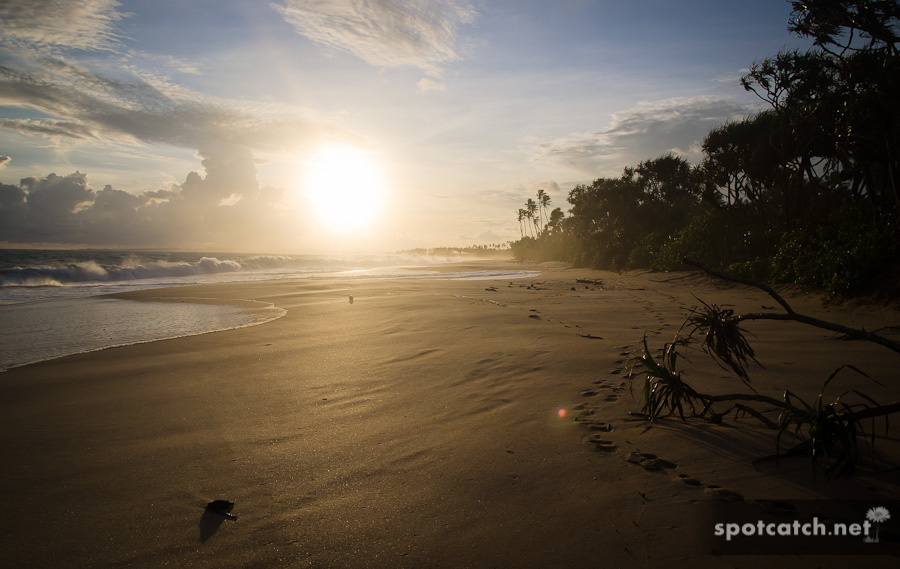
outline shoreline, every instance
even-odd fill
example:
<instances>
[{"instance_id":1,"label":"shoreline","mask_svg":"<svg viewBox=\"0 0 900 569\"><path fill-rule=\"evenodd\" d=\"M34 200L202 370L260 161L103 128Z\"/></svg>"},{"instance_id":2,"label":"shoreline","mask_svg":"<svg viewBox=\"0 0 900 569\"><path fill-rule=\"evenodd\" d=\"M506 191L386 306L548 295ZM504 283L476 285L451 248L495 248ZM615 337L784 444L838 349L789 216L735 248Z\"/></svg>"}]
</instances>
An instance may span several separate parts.
<instances>
[{"instance_id":1,"label":"shoreline","mask_svg":"<svg viewBox=\"0 0 900 569\"><path fill-rule=\"evenodd\" d=\"M414 280L294 281L183 287L145 291L161 300L190 294L224 301L252 298L287 310L283 317L258 326L81 354L9 370L0 377L3 463L2 496L9 508L0 528L9 538L8 562L14 565L123 566L251 566L541 567L573 564L647 567L750 564L759 556L713 556L704 520L728 490L745 501L837 498L900 500L900 490L890 474L865 471L848 481L813 478L807 459L753 466L753 459L772 452L775 434L749 419L728 418L720 424L664 418L649 428L628 413L640 409L636 387L628 381L628 360L638 353L645 333L652 350L673 338L695 296L742 312L770 303L763 292L658 274L620 274L543 264L540 277L513 281ZM751 371L756 390L777 396L786 386L805 398L815 394L836 363L861 362L885 388L847 376L834 381L839 392L853 386L883 402L898 398L894 357L881 347L837 341L822 332L775 321L753 326L751 340L765 369ZM797 310L873 330L894 317L881 309L825 307L815 298L798 294L789 300ZM696 388L721 393L724 373L698 352L683 368ZM233 500L235 520L211 519L202 507L213 499ZM627 459L634 453L650 453L675 466L656 470ZM900 455L896 442L879 440L877 450L895 461ZM795 555L761 558L775 567L797 565ZM844 567L849 557L814 557L823 567Z\"/></svg>"},{"instance_id":2,"label":"shoreline","mask_svg":"<svg viewBox=\"0 0 900 569\"><path fill-rule=\"evenodd\" d=\"M209 298L176 297L160 299L142 294L132 300L127 293L47 301L2 307L10 331L17 330L20 338L3 338L4 353L0 360L0 375L12 369L74 355L157 341L174 339L259 325L283 316L284 312L269 303L235 299L226 303ZM51 316L42 314L47 309L52 313L52 326L33 322L37 316L49 320ZM170 305L148 311L148 306L139 303L161 301ZM137 331L130 329L129 322L136 318L144 320ZM159 320L174 320L178 323L170 326ZM58 329L64 321L72 322L63 330ZM205 307L222 307L220 311L211 311ZM23 358L15 355L23 352L32 354ZM200 325L195 320L209 320L208 324ZM65 340L64 332L77 339ZM59 341L67 341L65 346L58 345ZM9 315L22 312L13 319ZM141 294L155 289L143 289ZM41 342L49 342L42 348ZM95 330L102 325L102 331Z\"/></svg>"},{"instance_id":3,"label":"shoreline","mask_svg":"<svg viewBox=\"0 0 900 569\"><path fill-rule=\"evenodd\" d=\"M212 297L192 296L189 291L191 287L206 286L244 286L254 283L275 283L286 279L273 277L269 280L259 280L206 284L193 283L161 287L154 285L139 289L77 297L42 300L0 306L0 310L14 311L36 307L71 305L94 303L109 299L137 302L155 302L227 306L245 309L239 314L248 316L249 320L238 324L212 324L198 327L194 330L168 333L150 330L141 337L124 341L114 340L89 342L85 345L60 350L53 346L46 350L49 355L35 356L27 361L15 361L0 357L0 373L16 368L72 355L143 343L180 338L263 324L283 316L285 312L271 304L248 299L230 297L227 301ZM527 278L516 275L497 275L512 268L508 260L469 260L461 262L446 263L446 267L439 265L410 266L406 269L414 271L431 270L438 275L447 274L455 275L483 271L485 266L503 265L503 269L498 269L492 274L470 277L474 280L491 280L503 278ZM358 278L338 279L350 282L383 279L387 277L364 275ZM438 277L413 274L407 277L392 277L398 280L412 280L434 278ZM19 349L8 342L4 349L12 353ZM310 277L309 280L335 281L331 278ZM220 317L230 322L236 314L227 314ZM125 309L122 319L133 316ZM78 335L82 331L73 331L73 335ZM464 279L469 277L454 277Z\"/></svg>"}]
</instances>

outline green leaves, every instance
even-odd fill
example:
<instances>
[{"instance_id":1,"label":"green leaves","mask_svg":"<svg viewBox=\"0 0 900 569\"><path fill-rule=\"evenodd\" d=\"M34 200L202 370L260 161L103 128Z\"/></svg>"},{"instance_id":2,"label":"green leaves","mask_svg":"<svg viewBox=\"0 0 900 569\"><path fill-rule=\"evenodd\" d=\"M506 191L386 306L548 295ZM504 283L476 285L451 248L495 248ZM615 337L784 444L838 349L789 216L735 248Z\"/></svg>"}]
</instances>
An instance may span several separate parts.
<instances>
[{"instance_id":1,"label":"green leaves","mask_svg":"<svg viewBox=\"0 0 900 569\"><path fill-rule=\"evenodd\" d=\"M648 348L646 335L643 339L644 355L633 358L636 367L643 368L644 383L642 392L644 404L641 412L647 415L651 423L665 411L670 415L677 412L681 419L685 419L685 408L689 408L692 415L696 415L695 402L700 402L698 393L681 379L680 372L676 371L678 355L676 347L684 342L678 341L665 345L659 363L653 356Z\"/></svg>"},{"instance_id":2,"label":"green leaves","mask_svg":"<svg viewBox=\"0 0 900 569\"><path fill-rule=\"evenodd\" d=\"M714 304L710 305L700 300L704 310L693 309L686 322L693 326L690 335L698 334L702 336L704 350L720 365L725 369L729 369L746 385L752 389L747 369L750 362L760 365L755 356L754 350L746 339L737 319L732 309L722 309Z\"/></svg>"},{"instance_id":3,"label":"green leaves","mask_svg":"<svg viewBox=\"0 0 900 569\"><path fill-rule=\"evenodd\" d=\"M822 457L828 462L827 476L847 476L854 470L859 458L858 438L867 434L856 414L859 411L871 408L868 403L877 406L876 402L866 395L856 390L846 391L829 403L824 403L824 392L829 383L845 368L852 370L868 378L868 375L851 365L844 365L835 370L824 383L814 402L811 405L787 389L784 394L785 409L779 419L779 430L776 439L776 456L781 456L781 439L789 431L799 442L787 450L783 455L810 455L814 463ZM861 402L852 405L842 401L843 397L852 392L869 403ZM874 445L874 417L870 436Z\"/></svg>"}]
</instances>

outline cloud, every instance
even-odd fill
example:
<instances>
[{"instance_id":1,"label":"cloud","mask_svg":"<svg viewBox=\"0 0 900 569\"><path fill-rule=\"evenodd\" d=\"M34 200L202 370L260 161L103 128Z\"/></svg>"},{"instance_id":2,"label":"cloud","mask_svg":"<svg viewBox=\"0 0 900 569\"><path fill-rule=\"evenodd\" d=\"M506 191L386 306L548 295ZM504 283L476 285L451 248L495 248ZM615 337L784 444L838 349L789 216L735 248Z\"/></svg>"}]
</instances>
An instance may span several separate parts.
<instances>
[{"instance_id":1,"label":"cloud","mask_svg":"<svg viewBox=\"0 0 900 569\"><path fill-rule=\"evenodd\" d=\"M726 99L705 96L692 98L674 98L651 102L642 102L630 109L614 113L608 126L600 131L572 134L537 144L530 150L534 161L559 163L593 175L618 175L625 166L638 164L642 160L673 152L697 161L700 157L700 143L711 129L729 120L742 118L755 112L755 108ZM687 146L689 151L680 151Z\"/></svg>"},{"instance_id":2,"label":"cloud","mask_svg":"<svg viewBox=\"0 0 900 569\"><path fill-rule=\"evenodd\" d=\"M0 65L0 91L7 105L36 108L57 118L21 120L6 119L0 123L0 128L52 137L91 139L102 141L162 143L196 149L211 143L229 143L259 150L278 149L326 133L341 136L337 128L306 118L304 111L290 107L242 105L238 102L205 97L173 86L158 78L133 76L122 79L112 79L58 59L40 58L26 68Z\"/></svg>"},{"instance_id":3,"label":"cloud","mask_svg":"<svg viewBox=\"0 0 900 569\"><path fill-rule=\"evenodd\" d=\"M427 78L422 78L417 84L417 89L419 93L423 93L439 91L446 91L447 89L446 84Z\"/></svg>"},{"instance_id":4,"label":"cloud","mask_svg":"<svg viewBox=\"0 0 900 569\"><path fill-rule=\"evenodd\" d=\"M0 155L0 169L2 169L11 161L11 157L9 156Z\"/></svg>"},{"instance_id":5,"label":"cloud","mask_svg":"<svg viewBox=\"0 0 900 569\"><path fill-rule=\"evenodd\" d=\"M545 190L549 194L558 194L562 192L557 182L550 180L544 180L542 181L534 182L530 184L530 188L536 192L539 188Z\"/></svg>"},{"instance_id":6,"label":"cloud","mask_svg":"<svg viewBox=\"0 0 900 569\"><path fill-rule=\"evenodd\" d=\"M85 124L76 122L55 120L17 119L0 119L0 129L27 135L37 135L55 139L81 139L100 138L99 133Z\"/></svg>"},{"instance_id":7,"label":"cloud","mask_svg":"<svg viewBox=\"0 0 900 569\"><path fill-rule=\"evenodd\" d=\"M203 160L206 176L191 172L182 184L173 184L170 188L150 191L137 195L107 186L97 192L91 188L86 174L78 172L64 176L54 174L23 179L19 185L0 184L0 241L19 243L32 242L107 246L176 247L251 249L257 247L265 249L287 248L298 233L295 213L285 208L285 197L280 190L259 187L253 162L248 156L228 156L218 153Z\"/></svg>"},{"instance_id":8,"label":"cloud","mask_svg":"<svg viewBox=\"0 0 900 569\"><path fill-rule=\"evenodd\" d=\"M116 11L120 4L117 0L41 0L13 1L7 0L0 3L0 21L4 30L3 34L5 43L23 43L42 46L56 46L87 50L112 50L119 44L120 38L115 27L116 23L127 15Z\"/></svg>"},{"instance_id":9,"label":"cloud","mask_svg":"<svg viewBox=\"0 0 900 569\"><path fill-rule=\"evenodd\" d=\"M0 119L0 129L59 142L67 141L104 146L163 144L196 150L202 160L203 172L190 172L181 183L136 195L107 186L96 192L82 173L28 177L16 185L0 185L0 241L155 247L288 248L305 229L297 227L297 212L288 212L284 192L259 185L256 167L262 154L300 151L325 139L364 146L364 141L315 112L279 103L255 103L210 97L172 84L169 79L121 67L106 72L104 61L89 57L92 69L78 63L79 50L110 49L117 37L113 24L122 16L113 10L119 5L114 1L35 2L44 12L0 1L0 14L14 32L0 40L0 99L4 106L26 109L42 118ZM60 30L68 20L72 29Z\"/></svg>"},{"instance_id":10,"label":"cloud","mask_svg":"<svg viewBox=\"0 0 900 569\"><path fill-rule=\"evenodd\" d=\"M391 68L418 68L433 76L440 76L443 65L460 59L457 49L457 30L461 25L472 22L475 17L475 9L466 0L284 0L282 4L274 6L298 33L323 46L355 55L373 66Z\"/></svg>"},{"instance_id":11,"label":"cloud","mask_svg":"<svg viewBox=\"0 0 900 569\"><path fill-rule=\"evenodd\" d=\"M39 0L20 2L0 1L0 19L5 27L0 39L0 99L3 105L39 111L48 118L0 119L0 129L58 140L74 140L131 144L143 143L164 144L195 149L232 145L260 151L296 148L316 137L325 135L346 140L355 138L333 126L330 120L310 111L287 105L249 103L206 96L174 85L168 79L89 57L93 69L79 64L72 58L84 55L72 50L108 50L119 38L115 25L124 15L116 10L120 4L114 0ZM186 62L173 60L184 73L194 71ZM114 66L110 72L101 70L108 65Z\"/></svg>"}]
</instances>

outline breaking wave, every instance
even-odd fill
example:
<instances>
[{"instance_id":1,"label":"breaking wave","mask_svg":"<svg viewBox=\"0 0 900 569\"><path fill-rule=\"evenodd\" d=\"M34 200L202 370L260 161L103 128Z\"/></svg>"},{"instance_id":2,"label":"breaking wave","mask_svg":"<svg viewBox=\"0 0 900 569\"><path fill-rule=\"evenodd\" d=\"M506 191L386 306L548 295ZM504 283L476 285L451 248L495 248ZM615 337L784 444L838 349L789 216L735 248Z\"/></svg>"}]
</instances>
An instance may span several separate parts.
<instances>
[{"instance_id":1,"label":"breaking wave","mask_svg":"<svg viewBox=\"0 0 900 569\"><path fill-rule=\"evenodd\" d=\"M141 264L128 264L116 267L106 267L93 260L70 263L63 266L38 266L14 267L3 270L0 274L0 286L5 287L15 286L28 287L51 286L63 286L76 283L130 281L166 277L182 277L217 274L241 271L243 267L241 263L231 260L223 260L213 257L203 257L196 262L180 261L154 261ZM257 267L262 268L277 266L278 261L277 257L258 257Z\"/></svg>"}]
</instances>

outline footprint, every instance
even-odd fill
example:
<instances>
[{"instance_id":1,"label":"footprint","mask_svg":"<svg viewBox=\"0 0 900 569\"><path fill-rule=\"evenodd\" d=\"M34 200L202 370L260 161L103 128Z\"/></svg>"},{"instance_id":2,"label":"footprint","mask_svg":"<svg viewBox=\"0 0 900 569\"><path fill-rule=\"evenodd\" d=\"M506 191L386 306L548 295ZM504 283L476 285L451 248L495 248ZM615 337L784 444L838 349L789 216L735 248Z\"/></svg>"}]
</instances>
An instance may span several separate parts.
<instances>
[{"instance_id":1,"label":"footprint","mask_svg":"<svg viewBox=\"0 0 900 569\"><path fill-rule=\"evenodd\" d=\"M630 356L631 354L631 352L621 352L617 355L624 356Z\"/></svg>"},{"instance_id":2,"label":"footprint","mask_svg":"<svg viewBox=\"0 0 900 569\"><path fill-rule=\"evenodd\" d=\"M592 424L589 428L592 430L605 432L609 432L613 430L613 426L608 423L602 422Z\"/></svg>"},{"instance_id":3,"label":"footprint","mask_svg":"<svg viewBox=\"0 0 900 569\"><path fill-rule=\"evenodd\" d=\"M654 471L660 471L666 469L672 469L677 468L677 464L660 458L655 458L646 460L642 465L644 469Z\"/></svg>"},{"instance_id":4,"label":"footprint","mask_svg":"<svg viewBox=\"0 0 900 569\"><path fill-rule=\"evenodd\" d=\"M737 502L744 501L744 497L740 494L714 485L711 485L706 488L705 492L717 500L729 502Z\"/></svg>"},{"instance_id":5,"label":"footprint","mask_svg":"<svg viewBox=\"0 0 900 569\"><path fill-rule=\"evenodd\" d=\"M614 369L607 372L611 375L618 375L622 373L622 370L620 369Z\"/></svg>"},{"instance_id":6,"label":"footprint","mask_svg":"<svg viewBox=\"0 0 900 569\"><path fill-rule=\"evenodd\" d=\"M597 391L590 390L586 390L586 391L581 392L581 396L584 397L593 397L597 395Z\"/></svg>"},{"instance_id":7,"label":"footprint","mask_svg":"<svg viewBox=\"0 0 900 569\"><path fill-rule=\"evenodd\" d=\"M609 402L613 402L618 400L618 395L612 394L604 398L605 401Z\"/></svg>"},{"instance_id":8,"label":"footprint","mask_svg":"<svg viewBox=\"0 0 900 569\"><path fill-rule=\"evenodd\" d=\"M698 480L685 474L679 474L679 481L687 485L697 487L702 486L702 483Z\"/></svg>"},{"instance_id":9,"label":"footprint","mask_svg":"<svg viewBox=\"0 0 900 569\"><path fill-rule=\"evenodd\" d=\"M607 452L613 452L617 449L617 445L612 441L604 439L599 435L595 435L589 438L589 442L593 444L598 451Z\"/></svg>"},{"instance_id":10,"label":"footprint","mask_svg":"<svg viewBox=\"0 0 900 569\"><path fill-rule=\"evenodd\" d=\"M645 461L657 459L657 455L650 453L630 452L625 458L625 460L634 464L639 464Z\"/></svg>"}]
</instances>

